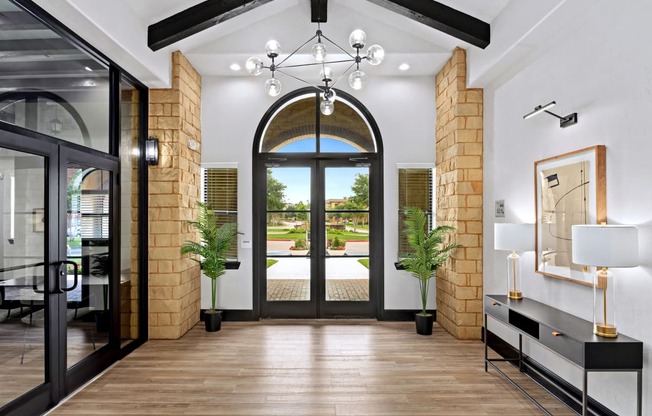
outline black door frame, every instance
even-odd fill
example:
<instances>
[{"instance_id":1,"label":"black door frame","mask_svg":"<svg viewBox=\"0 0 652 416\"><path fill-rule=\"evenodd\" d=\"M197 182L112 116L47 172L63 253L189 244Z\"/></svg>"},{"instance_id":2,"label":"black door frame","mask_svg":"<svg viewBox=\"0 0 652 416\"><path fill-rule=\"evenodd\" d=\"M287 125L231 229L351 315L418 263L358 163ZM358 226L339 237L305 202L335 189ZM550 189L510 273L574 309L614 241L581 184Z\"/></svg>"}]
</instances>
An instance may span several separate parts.
<instances>
[{"instance_id":1,"label":"black door frame","mask_svg":"<svg viewBox=\"0 0 652 416\"><path fill-rule=\"evenodd\" d=\"M376 142L376 153L263 153L259 151L265 129L272 118L285 104L303 96L315 95L316 117L320 118L318 90L312 87L306 87L287 94L271 106L259 123L253 145L252 165L253 191L253 296L254 302L253 313L255 318L277 317L282 318L318 318L353 317L380 318L384 309L384 248L383 159L382 141L379 129L370 112L356 99L346 92L337 90L337 95L359 111L371 129ZM370 300L366 306L363 302L329 301L326 307L320 307L320 303L324 303L325 294L319 291L319 284L311 284L311 301L281 302L275 301L270 314L266 296L266 168L271 165L280 167L301 166L310 167L313 173L311 177L311 189L323 189L323 166L343 164L354 167L357 162L369 167L370 193L369 197L370 233L369 268ZM324 260L317 262L317 256L325 254L324 242L311 237L311 276L318 276L319 268ZM316 217L326 203L319 199L318 192L311 192L311 207L323 207L318 209L311 209L311 233L314 237L320 232L317 228L323 220ZM319 123L317 119L315 136L319 138ZM311 313L306 313L305 309L309 303L312 309Z\"/></svg>"},{"instance_id":2,"label":"black door frame","mask_svg":"<svg viewBox=\"0 0 652 416\"><path fill-rule=\"evenodd\" d=\"M44 383L0 409L4 414L27 415L45 411L124 355L120 349L119 314L119 265L120 237L119 232L113 231L109 242L113 255L112 281L109 290L112 314L109 344L91 354L69 369L67 367L67 323L65 318L67 306L66 294L54 294L58 268L53 264L67 259L66 244L60 239L66 235L67 221L67 204L66 200L68 163L72 162L112 172L111 225L120 224L119 210L120 198L119 186L115 181L119 173L119 161L116 157L57 140L41 134L0 122L0 147L44 157L46 234L44 262L48 265L45 274L48 278L44 280L47 296L44 303L48 311L44 342L45 378Z\"/></svg>"}]
</instances>

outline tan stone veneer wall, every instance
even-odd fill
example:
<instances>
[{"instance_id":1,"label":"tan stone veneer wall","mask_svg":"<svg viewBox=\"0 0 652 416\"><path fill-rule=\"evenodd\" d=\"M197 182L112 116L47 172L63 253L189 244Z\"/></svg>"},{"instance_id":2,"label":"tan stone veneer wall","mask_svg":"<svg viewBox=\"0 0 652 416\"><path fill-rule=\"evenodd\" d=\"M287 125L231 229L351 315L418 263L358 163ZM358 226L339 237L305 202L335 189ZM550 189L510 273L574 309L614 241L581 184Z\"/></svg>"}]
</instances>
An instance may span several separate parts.
<instances>
[{"instance_id":1,"label":"tan stone veneer wall","mask_svg":"<svg viewBox=\"0 0 652 416\"><path fill-rule=\"evenodd\" d=\"M483 179L483 89L466 89L466 50L457 48L450 59L436 76L436 164L437 224L454 226L457 230L452 239L465 247L453 251L449 261L437 271L437 322L458 339L480 339L483 322L482 307L483 288L482 266L482 203Z\"/></svg>"},{"instance_id":2,"label":"tan stone veneer wall","mask_svg":"<svg viewBox=\"0 0 652 416\"><path fill-rule=\"evenodd\" d=\"M149 135L159 139L160 158L158 166L150 166L149 172L149 338L154 339L176 339L182 336L199 321L200 307L200 267L186 255L180 255L180 248L184 241L197 238L197 234L188 226L187 221L196 218L196 205L200 195L200 152L188 149L188 143L191 138L201 144L201 77L184 56L179 51L172 54L172 89L150 89L149 116Z\"/></svg>"}]
</instances>

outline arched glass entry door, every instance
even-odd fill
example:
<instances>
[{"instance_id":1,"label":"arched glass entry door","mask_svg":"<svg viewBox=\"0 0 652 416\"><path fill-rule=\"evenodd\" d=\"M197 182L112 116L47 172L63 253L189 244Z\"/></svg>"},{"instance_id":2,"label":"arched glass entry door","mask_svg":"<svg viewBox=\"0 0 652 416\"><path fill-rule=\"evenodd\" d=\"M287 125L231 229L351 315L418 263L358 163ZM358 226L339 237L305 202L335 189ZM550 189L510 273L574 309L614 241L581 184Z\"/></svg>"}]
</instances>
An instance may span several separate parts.
<instances>
[{"instance_id":1,"label":"arched glass entry door","mask_svg":"<svg viewBox=\"0 0 652 416\"><path fill-rule=\"evenodd\" d=\"M339 94L334 113L328 117L319 113L319 98L315 92L308 89L291 94L270 110L259 127L254 158L255 242L254 255L260 317L376 317L379 306L382 277L382 195L381 159L378 128L364 108L344 93Z\"/></svg>"}]
</instances>

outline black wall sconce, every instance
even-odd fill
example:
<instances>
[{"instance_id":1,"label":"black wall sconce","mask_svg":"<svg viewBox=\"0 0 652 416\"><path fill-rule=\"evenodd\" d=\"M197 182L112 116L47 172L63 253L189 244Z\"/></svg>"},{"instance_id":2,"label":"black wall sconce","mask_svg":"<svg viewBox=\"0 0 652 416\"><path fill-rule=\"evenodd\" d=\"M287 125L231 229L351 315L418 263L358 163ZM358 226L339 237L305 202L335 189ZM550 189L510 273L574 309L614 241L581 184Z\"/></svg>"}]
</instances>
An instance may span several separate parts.
<instances>
[{"instance_id":1,"label":"black wall sconce","mask_svg":"<svg viewBox=\"0 0 652 416\"><path fill-rule=\"evenodd\" d=\"M145 159L148 165L158 165L159 161L159 140L156 138L150 137L145 140Z\"/></svg>"},{"instance_id":2,"label":"black wall sconce","mask_svg":"<svg viewBox=\"0 0 652 416\"><path fill-rule=\"evenodd\" d=\"M555 101L551 101L551 102L545 105L537 105L533 111L523 116L523 119L528 119L544 112L557 118L560 120L560 127L563 128L576 124L578 120L577 117L577 113L573 113L563 117L549 111L547 110L553 107L556 103Z\"/></svg>"}]
</instances>

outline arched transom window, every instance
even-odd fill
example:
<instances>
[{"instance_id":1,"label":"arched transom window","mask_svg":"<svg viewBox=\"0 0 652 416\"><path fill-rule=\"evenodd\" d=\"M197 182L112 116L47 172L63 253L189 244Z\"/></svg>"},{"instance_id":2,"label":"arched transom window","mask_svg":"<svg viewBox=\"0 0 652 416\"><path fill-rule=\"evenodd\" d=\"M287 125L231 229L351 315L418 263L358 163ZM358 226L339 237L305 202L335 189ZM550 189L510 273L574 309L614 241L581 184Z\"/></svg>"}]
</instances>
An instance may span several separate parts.
<instances>
[{"instance_id":1,"label":"arched transom window","mask_svg":"<svg viewBox=\"0 0 652 416\"><path fill-rule=\"evenodd\" d=\"M330 116L323 115L319 110L319 98L318 93L307 93L287 102L274 113L265 127L259 149L260 153L377 153L377 145L373 132L365 118L355 107L342 98L338 97L335 106L335 110Z\"/></svg>"}]
</instances>

